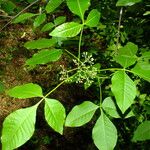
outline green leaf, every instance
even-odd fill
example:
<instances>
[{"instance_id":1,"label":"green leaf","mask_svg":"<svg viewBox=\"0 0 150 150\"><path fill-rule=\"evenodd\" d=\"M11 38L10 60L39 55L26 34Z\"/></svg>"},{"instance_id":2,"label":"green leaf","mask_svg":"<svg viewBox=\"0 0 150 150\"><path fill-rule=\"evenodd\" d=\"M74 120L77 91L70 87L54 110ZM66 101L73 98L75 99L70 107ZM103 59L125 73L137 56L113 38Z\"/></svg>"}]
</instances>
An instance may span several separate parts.
<instances>
[{"instance_id":1,"label":"green leaf","mask_svg":"<svg viewBox=\"0 0 150 150\"><path fill-rule=\"evenodd\" d=\"M3 84L4 83L0 82L0 93L4 92L4 88L5 89Z\"/></svg>"},{"instance_id":2,"label":"green leaf","mask_svg":"<svg viewBox=\"0 0 150 150\"><path fill-rule=\"evenodd\" d=\"M15 19L14 19L13 23L18 23L26 20L37 15L38 14L29 13L25 13L20 15Z\"/></svg>"},{"instance_id":3,"label":"green leaf","mask_svg":"<svg viewBox=\"0 0 150 150\"><path fill-rule=\"evenodd\" d=\"M54 23L56 26L61 24L65 22L66 21L66 17L64 16L61 16L57 17L54 21Z\"/></svg>"},{"instance_id":4,"label":"green leaf","mask_svg":"<svg viewBox=\"0 0 150 150\"><path fill-rule=\"evenodd\" d=\"M136 88L135 84L130 78L124 71L119 71L115 72L115 73L112 78L112 85L111 89L116 99L116 102L123 114L128 108L129 108L134 101L134 99L136 95Z\"/></svg>"},{"instance_id":5,"label":"green leaf","mask_svg":"<svg viewBox=\"0 0 150 150\"><path fill-rule=\"evenodd\" d=\"M30 83L26 83L28 84L20 85L21 86L16 86L13 88L7 91L7 94L12 97L17 98L22 98L20 99L26 98L39 97L43 97L42 90L40 86L36 84Z\"/></svg>"},{"instance_id":6,"label":"green leaf","mask_svg":"<svg viewBox=\"0 0 150 150\"><path fill-rule=\"evenodd\" d=\"M51 22L46 24L42 27L41 31L44 32L51 30L54 26L55 28L55 25Z\"/></svg>"},{"instance_id":7,"label":"green leaf","mask_svg":"<svg viewBox=\"0 0 150 150\"><path fill-rule=\"evenodd\" d=\"M24 46L28 49L39 49L48 48L54 46L56 44L56 40L54 39L48 39L42 38L40 39L26 42Z\"/></svg>"},{"instance_id":8,"label":"green leaf","mask_svg":"<svg viewBox=\"0 0 150 150\"><path fill-rule=\"evenodd\" d=\"M132 117L134 117L135 116L132 110L125 116L125 119Z\"/></svg>"},{"instance_id":9,"label":"green leaf","mask_svg":"<svg viewBox=\"0 0 150 150\"><path fill-rule=\"evenodd\" d=\"M137 3L141 2L141 0L118 0L116 6L131 6Z\"/></svg>"},{"instance_id":10,"label":"green leaf","mask_svg":"<svg viewBox=\"0 0 150 150\"><path fill-rule=\"evenodd\" d=\"M82 20L83 22L84 18L84 14L86 10L88 10L89 5L90 7L90 0L67 0L67 5L71 12L79 16Z\"/></svg>"},{"instance_id":11,"label":"green leaf","mask_svg":"<svg viewBox=\"0 0 150 150\"><path fill-rule=\"evenodd\" d=\"M64 0L49 0L48 4L46 5L46 9L47 13L49 13L53 12L56 8L60 6L63 1Z\"/></svg>"},{"instance_id":12,"label":"green leaf","mask_svg":"<svg viewBox=\"0 0 150 150\"><path fill-rule=\"evenodd\" d=\"M98 106L93 103L89 101L86 101L81 104L74 107L68 115L66 119L65 127L66 126L73 127L77 127L81 126L85 124L91 120L95 112L99 107L100 106Z\"/></svg>"},{"instance_id":13,"label":"green leaf","mask_svg":"<svg viewBox=\"0 0 150 150\"><path fill-rule=\"evenodd\" d=\"M50 99L46 98L45 101L45 109L44 107L45 114L45 118L49 125L50 126L57 132L61 134L63 134L63 128L65 120L66 115L65 113L65 109L61 103L57 100L53 99Z\"/></svg>"},{"instance_id":14,"label":"green leaf","mask_svg":"<svg viewBox=\"0 0 150 150\"><path fill-rule=\"evenodd\" d=\"M14 5L16 4L9 0L5 1L7 0L3 1L5 0L0 0L0 5L2 6L0 6L2 10L3 13L3 9L6 13L10 14L14 13L14 9L18 6ZM1 5L1 3L2 3L2 4Z\"/></svg>"},{"instance_id":15,"label":"green leaf","mask_svg":"<svg viewBox=\"0 0 150 150\"><path fill-rule=\"evenodd\" d=\"M147 68L145 67L148 65L145 66L144 67L142 63L137 63L133 69L131 71L136 75L137 75L147 81L150 82L150 71L149 66L150 66L149 64Z\"/></svg>"},{"instance_id":16,"label":"green leaf","mask_svg":"<svg viewBox=\"0 0 150 150\"><path fill-rule=\"evenodd\" d=\"M138 64L140 65L142 69L146 70L150 70L150 52L144 52L140 58L138 58Z\"/></svg>"},{"instance_id":17,"label":"green leaf","mask_svg":"<svg viewBox=\"0 0 150 150\"><path fill-rule=\"evenodd\" d=\"M54 49L50 50L43 50L33 55L34 56L26 61L26 65L34 65L41 64L45 64L49 62L53 62L58 60L61 56L62 54L62 50L58 49Z\"/></svg>"},{"instance_id":18,"label":"green leaf","mask_svg":"<svg viewBox=\"0 0 150 150\"><path fill-rule=\"evenodd\" d=\"M10 150L15 149L19 147L29 140L32 136L34 132L35 128L36 115L37 105L31 107L23 109L20 109L12 113L9 116L8 115L4 121L3 125L2 134L2 139L1 137L2 145L2 149L5 150Z\"/></svg>"},{"instance_id":19,"label":"green leaf","mask_svg":"<svg viewBox=\"0 0 150 150\"><path fill-rule=\"evenodd\" d=\"M111 97L106 97L108 98L105 98L102 104L102 108L104 109L106 113L115 118L120 118L120 117L118 113L115 105Z\"/></svg>"},{"instance_id":20,"label":"green leaf","mask_svg":"<svg viewBox=\"0 0 150 150\"><path fill-rule=\"evenodd\" d=\"M146 53L145 51L139 59L138 57L138 62L132 70L132 72L136 75L137 75L142 78L148 81L149 83L150 81L150 62L149 64L150 60L150 53L148 50Z\"/></svg>"},{"instance_id":21,"label":"green leaf","mask_svg":"<svg viewBox=\"0 0 150 150\"><path fill-rule=\"evenodd\" d=\"M116 128L106 115L101 110L101 115L97 121L93 129L92 133L92 137L94 141L94 142L98 149L103 150L113 150L116 144L117 140L117 132Z\"/></svg>"},{"instance_id":22,"label":"green leaf","mask_svg":"<svg viewBox=\"0 0 150 150\"><path fill-rule=\"evenodd\" d=\"M34 22L33 26L34 24L34 27L39 27L46 19L46 14L44 13L42 14L41 14L35 18Z\"/></svg>"},{"instance_id":23,"label":"green leaf","mask_svg":"<svg viewBox=\"0 0 150 150\"><path fill-rule=\"evenodd\" d=\"M150 140L150 121L146 121L144 122L138 126L134 133L133 139L132 140L136 142L137 141L141 141Z\"/></svg>"},{"instance_id":24,"label":"green leaf","mask_svg":"<svg viewBox=\"0 0 150 150\"><path fill-rule=\"evenodd\" d=\"M88 16L86 22L85 20L85 25L89 26L90 27L96 27L98 25L100 18L100 13L97 9L93 9L93 11L92 9Z\"/></svg>"},{"instance_id":25,"label":"green leaf","mask_svg":"<svg viewBox=\"0 0 150 150\"><path fill-rule=\"evenodd\" d=\"M146 11L143 15L144 16L150 15L150 11Z\"/></svg>"},{"instance_id":26,"label":"green leaf","mask_svg":"<svg viewBox=\"0 0 150 150\"><path fill-rule=\"evenodd\" d=\"M51 36L60 37L73 37L77 35L81 31L82 25L78 23L72 22L68 22L70 23L65 23L55 28L50 34Z\"/></svg>"},{"instance_id":27,"label":"green leaf","mask_svg":"<svg viewBox=\"0 0 150 150\"><path fill-rule=\"evenodd\" d=\"M115 61L125 68L126 68L132 65L136 62L137 58L138 57L134 54L136 54L138 49L137 45L134 44L130 42L128 42L127 45L119 49L118 54L114 59Z\"/></svg>"}]
</instances>

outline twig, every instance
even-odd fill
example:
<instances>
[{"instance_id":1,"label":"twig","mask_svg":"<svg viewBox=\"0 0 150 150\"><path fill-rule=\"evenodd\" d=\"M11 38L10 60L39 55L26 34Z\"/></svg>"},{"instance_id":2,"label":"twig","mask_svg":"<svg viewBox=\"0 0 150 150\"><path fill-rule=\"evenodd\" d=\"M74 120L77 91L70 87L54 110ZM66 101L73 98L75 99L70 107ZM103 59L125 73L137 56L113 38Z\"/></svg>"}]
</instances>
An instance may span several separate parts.
<instances>
[{"instance_id":1,"label":"twig","mask_svg":"<svg viewBox=\"0 0 150 150\"><path fill-rule=\"evenodd\" d=\"M11 18L12 18L12 16L4 15L0 15L0 17Z\"/></svg>"},{"instance_id":2,"label":"twig","mask_svg":"<svg viewBox=\"0 0 150 150\"><path fill-rule=\"evenodd\" d=\"M118 27L117 38L116 45L118 51L119 42L120 36L120 32L121 22L123 11L123 7L121 7L120 12L119 20Z\"/></svg>"},{"instance_id":3,"label":"twig","mask_svg":"<svg viewBox=\"0 0 150 150\"><path fill-rule=\"evenodd\" d=\"M16 15L12 17L10 21L1 28L3 29L0 29L0 32L12 22L13 20L14 19L20 15L20 14L26 10L39 1L40 0L37 0L35 1L26 7L22 10Z\"/></svg>"}]
</instances>

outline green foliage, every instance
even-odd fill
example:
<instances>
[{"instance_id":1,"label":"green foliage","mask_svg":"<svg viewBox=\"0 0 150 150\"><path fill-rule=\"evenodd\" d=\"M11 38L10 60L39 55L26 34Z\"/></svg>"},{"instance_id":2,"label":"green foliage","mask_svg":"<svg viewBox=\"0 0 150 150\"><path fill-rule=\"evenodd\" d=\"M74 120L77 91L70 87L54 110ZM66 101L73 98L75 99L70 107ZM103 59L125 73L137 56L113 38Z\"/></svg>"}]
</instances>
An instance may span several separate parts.
<instances>
[{"instance_id":1,"label":"green foliage","mask_svg":"<svg viewBox=\"0 0 150 150\"><path fill-rule=\"evenodd\" d=\"M100 17L100 12L98 10L95 9L91 10L91 11L88 16L86 21L85 22L86 25L90 27L96 27L98 25Z\"/></svg>"},{"instance_id":2,"label":"green foliage","mask_svg":"<svg viewBox=\"0 0 150 150\"><path fill-rule=\"evenodd\" d=\"M36 84L30 83L28 83L23 85L17 86L16 86L13 88L7 91L7 94L12 97L17 98L26 98L39 97L43 97L42 90L40 86Z\"/></svg>"},{"instance_id":3,"label":"green foliage","mask_svg":"<svg viewBox=\"0 0 150 150\"><path fill-rule=\"evenodd\" d=\"M63 128L65 120L66 115L65 112L65 108L63 106L58 100L46 98L45 101L45 106L44 110L45 114L45 118L49 125L57 132L61 134L63 134Z\"/></svg>"},{"instance_id":4,"label":"green foliage","mask_svg":"<svg viewBox=\"0 0 150 150\"><path fill-rule=\"evenodd\" d=\"M106 150L110 150L114 149L115 146L117 141L117 130L116 128L106 115L101 110L101 114L96 123L93 129L92 133L92 137L94 141L94 142L98 149Z\"/></svg>"},{"instance_id":5,"label":"green foliage","mask_svg":"<svg viewBox=\"0 0 150 150\"><path fill-rule=\"evenodd\" d=\"M89 101L86 101L81 104L74 107L68 115L66 119L66 121L65 126L74 127L78 127L83 125L90 121L93 116L95 112L98 108L98 106Z\"/></svg>"},{"instance_id":6,"label":"green foliage","mask_svg":"<svg viewBox=\"0 0 150 150\"><path fill-rule=\"evenodd\" d=\"M118 6L131 6L137 3L141 2L141 0L118 0L117 4L115 5Z\"/></svg>"},{"instance_id":7,"label":"green foliage","mask_svg":"<svg viewBox=\"0 0 150 150\"><path fill-rule=\"evenodd\" d=\"M84 23L84 14L86 10L87 10L90 5L90 0L81 0L83 1L77 0L67 0L67 5L71 12L79 16Z\"/></svg>"},{"instance_id":8,"label":"green foliage","mask_svg":"<svg viewBox=\"0 0 150 150\"><path fill-rule=\"evenodd\" d=\"M44 101L45 102L44 109L45 120L52 129L62 135L63 134L64 126L69 127L79 127L84 125L89 122L95 114L94 120L97 120L92 130L92 136L95 146L101 150L110 150L114 149L117 143L117 139L122 142L122 130L124 129L123 134L128 134L129 128L126 124L126 119L132 117L136 118L136 123L129 126L133 129L138 122L142 122L135 131L132 141L144 141L150 139L150 121L148 121L148 116L150 108L149 99L146 93L142 93L144 88L142 86L147 84L146 81L150 82L150 66L149 62L150 58L149 46L144 43L141 35L145 31L142 26L146 22L146 18L139 20L139 16L135 16L139 13L145 17L149 14L145 8L141 13L134 9L139 7L135 5L142 0L118 0L116 5L114 1L106 2L103 7L103 1L77 0L66 0L65 4L63 0L49 0L47 3L43 1L45 5L40 4L40 13L23 13L13 20L13 23L21 23L33 17L32 21L34 32L41 36L38 40L27 41L24 45L25 48L33 51L26 51L34 55L25 61L25 65L31 67L42 64L47 67L48 63L58 61L64 52L63 59L67 65L59 65L62 70L56 77L60 77L61 82L53 89L44 95L40 86L36 84L29 83L14 87L5 92L11 97L23 99L36 97L40 98L36 105L28 108L18 110L10 114L5 120L3 124L2 135L2 144L3 150L9 150L18 148L30 139L35 129L36 110L39 104ZM66 117L66 109L57 99L47 98L62 85L67 83L74 84L82 84L85 90L94 90L93 95L97 96L97 100L85 101L79 105L74 106ZM124 23L121 22L122 14L122 7L119 16L116 6L132 6L133 9L125 7ZM130 26L134 23L131 21L135 21L135 26L140 25L143 31L136 30L137 34L130 31ZM55 11L61 4L69 8L71 15L62 14L62 8ZM16 7L15 2L11 5L8 5L8 12L14 11ZM137 36L136 39L130 39L131 34ZM101 112L100 116L95 112L98 108ZM121 130L119 127L120 122L123 122ZM47 33L42 32L48 32L51 38L46 37ZM0 7L5 3L0 1ZM103 49L103 42L107 45ZM0 85L1 91L3 91L3 87ZM29 3L35 2L28 0ZM135 44L131 42L129 41L135 41ZM75 50L78 46L78 52ZM134 14L136 19L133 20ZM66 56L67 53L71 57ZM71 66L67 67L68 63ZM47 89L42 90L47 92ZM112 124L117 121L117 124ZM76 15L80 18L74 17ZM75 43L79 40L78 44ZM92 8L96 6L96 9ZM127 26L122 24L128 24ZM138 78L139 76L142 80Z\"/></svg>"},{"instance_id":9,"label":"green foliage","mask_svg":"<svg viewBox=\"0 0 150 150\"><path fill-rule=\"evenodd\" d=\"M4 92L4 88L5 90L3 83L0 82L0 93Z\"/></svg>"},{"instance_id":10,"label":"green foliage","mask_svg":"<svg viewBox=\"0 0 150 150\"><path fill-rule=\"evenodd\" d=\"M134 133L134 135L132 140L135 141L139 141L150 140L150 121L144 121L143 123L138 126Z\"/></svg>"},{"instance_id":11,"label":"green foliage","mask_svg":"<svg viewBox=\"0 0 150 150\"><path fill-rule=\"evenodd\" d=\"M54 49L50 50L43 50L33 55L34 56L26 61L26 65L32 65L30 66L40 64L45 64L49 62L53 62L58 60L61 56L62 54L62 50L57 49Z\"/></svg>"},{"instance_id":12,"label":"green foliage","mask_svg":"<svg viewBox=\"0 0 150 150\"><path fill-rule=\"evenodd\" d=\"M34 24L34 27L39 27L46 19L46 14L44 13L42 14L41 14L35 18L34 22L33 26Z\"/></svg>"},{"instance_id":13,"label":"green foliage","mask_svg":"<svg viewBox=\"0 0 150 150\"><path fill-rule=\"evenodd\" d=\"M58 17L57 17L54 21L55 26L59 25L65 22L66 21L66 17L64 16L60 16Z\"/></svg>"},{"instance_id":14,"label":"green foliage","mask_svg":"<svg viewBox=\"0 0 150 150\"><path fill-rule=\"evenodd\" d=\"M73 37L79 34L80 30L81 32L82 25L78 23L72 22L68 22L70 23L65 23L55 28L50 34L51 36L58 37Z\"/></svg>"},{"instance_id":15,"label":"green foliage","mask_svg":"<svg viewBox=\"0 0 150 150\"><path fill-rule=\"evenodd\" d=\"M120 118L120 117L118 113L115 105L111 97L106 97L108 98L105 98L102 104L102 108L104 109L106 113L115 118Z\"/></svg>"},{"instance_id":16,"label":"green foliage","mask_svg":"<svg viewBox=\"0 0 150 150\"><path fill-rule=\"evenodd\" d=\"M3 11L4 10L6 13L10 14L13 13L16 8L16 7L15 3L10 0L0 0L0 9L1 7Z\"/></svg>"},{"instance_id":17,"label":"green foliage","mask_svg":"<svg viewBox=\"0 0 150 150\"><path fill-rule=\"evenodd\" d=\"M31 107L23 109L20 109L14 112L8 116L7 117L4 122L3 124L2 137L2 150L10 150L15 149L19 147L24 144L24 143L30 139L34 132L35 128L36 113L37 107L39 105L36 105Z\"/></svg>"},{"instance_id":18,"label":"green foliage","mask_svg":"<svg viewBox=\"0 0 150 150\"><path fill-rule=\"evenodd\" d=\"M146 11L143 15L144 16L150 15L150 11Z\"/></svg>"},{"instance_id":19,"label":"green foliage","mask_svg":"<svg viewBox=\"0 0 150 150\"><path fill-rule=\"evenodd\" d=\"M45 9L47 12L47 13L51 13L52 12L58 7L59 7L59 5L64 1L62 0L49 0L49 1Z\"/></svg>"},{"instance_id":20,"label":"green foliage","mask_svg":"<svg viewBox=\"0 0 150 150\"><path fill-rule=\"evenodd\" d=\"M36 14L30 13L25 13L20 15L16 18L15 19L13 22L14 23L19 23L24 21L35 16L36 16Z\"/></svg>"},{"instance_id":21,"label":"green foliage","mask_svg":"<svg viewBox=\"0 0 150 150\"><path fill-rule=\"evenodd\" d=\"M136 65L132 70L135 74L136 75L137 75L142 78L148 81L149 83L150 81L150 69L146 68L143 68L142 64L138 63Z\"/></svg>"},{"instance_id":22,"label":"green foliage","mask_svg":"<svg viewBox=\"0 0 150 150\"><path fill-rule=\"evenodd\" d=\"M125 68L126 68L132 65L136 62L137 58L136 54L138 49L137 45L134 44L130 42L128 43L127 44L127 45L119 49L118 54L114 59L115 61L119 63L119 64Z\"/></svg>"},{"instance_id":23,"label":"green foliage","mask_svg":"<svg viewBox=\"0 0 150 150\"><path fill-rule=\"evenodd\" d=\"M142 78L148 81L149 83L150 81L150 65L149 64L150 52L144 52L146 53L142 53L144 54L139 58L137 63L133 69L131 70L133 71L135 75L137 75Z\"/></svg>"},{"instance_id":24,"label":"green foliage","mask_svg":"<svg viewBox=\"0 0 150 150\"><path fill-rule=\"evenodd\" d=\"M46 24L42 27L41 31L44 32L51 30L54 26L55 28L55 25L51 22Z\"/></svg>"},{"instance_id":25,"label":"green foliage","mask_svg":"<svg viewBox=\"0 0 150 150\"><path fill-rule=\"evenodd\" d=\"M132 104L133 104L135 96L136 96L136 88L135 84L125 72L126 71L119 71L115 72L112 78L112 85L111 89L116 99L116 102L123 114L131 105ZM119 88L119 93L118 91Z\"/></svg>"},{"instance_id":26,"label":"green foliage","mask_svg":"<svg viewBox=\"0 0 150 150\"><path fill-rule=\"evenodd\" d=\"M30 41L29 41L25 43L24 47L28 49L42 49L51 47L55 45L56 41L55 39L51 39L41 38L41 39Z\"/></svg>"}]
</instances>

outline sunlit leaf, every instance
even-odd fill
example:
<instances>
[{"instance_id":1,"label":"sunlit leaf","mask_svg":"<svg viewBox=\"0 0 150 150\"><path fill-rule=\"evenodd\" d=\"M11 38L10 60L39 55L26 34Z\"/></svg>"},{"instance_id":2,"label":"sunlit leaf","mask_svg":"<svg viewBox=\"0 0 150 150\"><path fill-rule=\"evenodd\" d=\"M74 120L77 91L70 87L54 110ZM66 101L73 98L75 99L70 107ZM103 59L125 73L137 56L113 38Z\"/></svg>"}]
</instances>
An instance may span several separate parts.
<instances>
[{"instance_id":1,"label":"sunlit leaf","mask_svg":"<svg viewBox=\"0 0 150 150\"><path fill-rule=\"evenodd\" d=\"M134 117L135 116L132 110L125 116L126 119L132 117Z\"/></svg>"},{"instance_id":2,"label":"sunlit leaf","mask_svg":"<svg viewBox=\"0 0 150 150\"><path fill-rule=\"evenodd\" d=\"M150 11L146 11L143 15L144 16L150 15Z\"/></svg>"},{"instance_id":3,"label":"sunlit leaf","mask_svg":"<svg viewBox=\"0 0 150 150\"><path fill-rule=\"evenodd\" d=\"M99 150L113 150L116 144L117 140L117 130L116 128L106 115L101 110L101 115L97 121L93 129L92 133L92 137L96 146Z\"/></svg>"},{"instance_id":4,"label":"sunlit leaf","mask_svg":"<svg viewBox=\"0 0 150 150\"><path fill-rule=\"evenodd\" d=\"M130 78L124 71L119 71L115 72L112 78L112 85L111 89L116 99L116 102L123 114L131 105L132 104L133 104L135 96L136 96L136 88L135 84Z\"/></svg>"},{"instance_id":5,"label":"sunlit leaf","mask_svg":"<svg viewBox=\"0 0 150 150\"><path fill-rule=\"evenodd\" d=\"M71 12L77 15L83 20L84 20L84 14L86 10L87 10L90 5L90 0L67 0L67 5Z\"/></svg>"},{"instance_id":6,"label":"sunlit leaf","mask_svg":"<svg viewBox=\"0 0 150 150\"><path fill-rule=\"evenodd\" d=\"M40 86L36 84L30 83L28 83L23 85L17 86L16 86L13 88L7 91L7 94L12 97L17 98L26 98L39 97L43 97L42 90Z\"/></svg>"},{"instance_id":7,"label":"sunlit leaf","mask_svg":"<svg viewBox=\"0 0 150 150\"><path fill-rule=\"evenodd\" d=\"M106 113L115 118L120 118L120 117L118 113L115 105L111 97L106 97L108 98L105 98L102 104L102 108L104 109Z\"/></svg>"},{"instance_id":8,"label":"sunlit leaf","mask_svg":"<svg viewBox=\"0 0 150 150\"><path fill-rule=\"evenodd\" d=\"M78 23L72 22L68 22L70 23L65 23L55 28L50 34L51 36L60 37L73 37L77 35L81 31L82 25Z\"/></svg>"},{"instance_id":9,"label":"sunlit leaf","mask_svg":"<svg viewBox=\"0 0 150 150\"><path fill-rule=\"evenodd\" d=\"M150 51L146 52L144 52L141 57L139 57L137 62L139 62L137 64L144 70L149 70L150 72Z\"/></svg>"},{"instance_id":10,"label":"sunlit leaf","mask_svg":"<svg viewBox=\"0 0 150 150\"><path fill-rule=\"evenodd\" d=\"M131 140L136 141L141 141L150 140L150 121L146 121L144 122L138 126L134 133L133 139Z\"/></svg>"},{"instance_id":11,"label":"sunlit leaf","mask_svg":"<svg viewBox=\"0 0 150 150\"><path fill-rule=\"evenodd\" d=\"M49 0L48 4L46 5L46 9L47 13L49 13L53 12L56 8L60 6L60 4L64 1L62 0Z\"/></svg>"},{"instance_id":12,"label":"sunlit leaf","mask_svg":"<svg viewBox=\"0 0 150 150\"><path fill-rule=\"evenodd\" d=\"M57 17L54 21L54 23L56 26L61 24L65 22L66 21L66 17L64 16L61 16Z\"/></svg>"},{"instance_id":13,"label":"sunlit leaf","mask_svg":"<svg viewBox=\"0 0 150 150\"><path fill-rule=\"evenodd\" d=\"M18 23L26 20L37 15L38 14L29 13L25 13L20 15L16 18L15 19L13 22L14 23Z\"/></svg>"},{"instance_id":14,"label":"sunlit leaf","mask_svg":"<svg viewBox=\"0 0 150 150\"><path fill-rule=\"evenodd\" d=\"M66 126L73 127L77 127L81 126L85 124L91 120L95 112L99 107L100 106L98 106L93 103L89 101L86 101L81 104L74 107L68 115L66 119L65 127Z\"/></svg>"},{"instance_id":15,"label":"sunlit leaf","mask_svg":"<svg viewBox=\"0 0 150 150\"><path fill-rule=\"evenodd\" d=\"M96 27L98 25L100 17L100 12L98 10L94 9L92 10L91 11L88 16L86 22L85 20L85 25L86 25L90 27Z\"/></svg>"},{"instance_id":16,"label":"sunlit leaf","mask_svg":"<svg viewBox=\"0 0 150 150\"><path fill-rule=\"evenodd\" d=\"M55 25L51 22L46 24L42 27L41 31L44 32L51 30L54 26L55 28Z\"/></svg>"},{"instance_id":17,"label":"sunlit leaf","mask_svg":"<svg viewBox=\"0 0 150 150\"><path fill-rule=\"evenodd\" d=\"M145 80L148 80L146 81L150 82L150 70L144 69L139 62L137 65L136 63L136 65L131 71L136 75L137 75Z\"/></svg>"},{"instance_id":18,"label":"sunlit leaf","mask_svg":"<svg viewBox=\"0 0 150 150\"><path fill-rule=\"evenodd\" d=\"M62 50L58 49L54 49L50 50L43 50L33 55L34 56L26 61L26 65L34 65L41 64L45 64L49 62L53 62L58 60L61 56L62 54Z\"/></svg>"},{"instance_id":19,"label":"sunlit leaf","mask_svg":"<svg viewBox=\"0 0 150 150\"><path fill-rule=\"evenodd\" d=\"M42 14L41 14L35 18L34 22L33 26L34 24L34 27L39 27L46 19L46 14L44 13Z\"/></svg>"},{"instance_id":20,"label":"sunlit leaf","mask_svg":"<svg viewBox=\"0 0 150 150\"><path fill-rule=\"evenodd\" d=\"M45 106L44 110L45 114L45 118L49 125L50 126L57 132L61 134L63 134L63 128L65 120L66 115L65 112L65 108L63 106L58 100L46 98L45 101Z\"/></svg>"},{"instance_id":21,"label":"sunlit leaf","mask_svg":"<svg viewBox=\"0 0 150 150\"><path fill-rule=\"evenodd\" d=\"M123 47L118 50L118 54L114 59L115 61L119 63L119 64L125 68L126 68L132 65L136 62L137 58L136 54L138 49L138 47L134 44L130 42L128 42L126 46Z\"/></svg>"},{"instance_id":22,"label":"sunlit leaf","mask_svg":"<svg viewBox=\"0 0 150 150\"><path fill-rule=\"evenodd\" d=\"M17 148L18 147L19 147L29 140L32 136L34 132L35 128L36 115L37 105L31 107L23 109L20 109L12 113L8 116L6 118L4 121L3 125L2 134L2 139L1 137L2 145L2 149L5 150L12 150Z\"/></svg>"},{"instance_id":23,"label":"sunlit leaf","mask_svg":"<svg viewBox=\"0 0 150 150\"><path fill-rule=\"evenodd\" d=\"M54 46L56 44L56 40L54 39L48 39L42 38L40 39L26 42L24 46L28 49L39 49L48 48Z\"/></svg>"},{"instance_id":24,"label":"sunlit leaf","mask_svg":"<svg viewBox=\"0 0 150 150\"><path fill-rule=\"evenodd\" d=\"M116 6L131 6L142 1L143 0L118 0Z\"/></svg>"}]
</instances>

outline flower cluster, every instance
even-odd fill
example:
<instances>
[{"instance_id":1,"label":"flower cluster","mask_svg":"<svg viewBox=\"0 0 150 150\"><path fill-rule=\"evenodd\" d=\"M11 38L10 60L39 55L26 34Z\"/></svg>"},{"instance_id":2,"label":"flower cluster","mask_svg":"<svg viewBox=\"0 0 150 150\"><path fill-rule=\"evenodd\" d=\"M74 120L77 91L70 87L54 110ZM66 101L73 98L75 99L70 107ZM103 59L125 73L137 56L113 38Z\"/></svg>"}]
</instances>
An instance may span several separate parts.
<instances>
[{"instance_id":1,"label":"flower cluster","mask_svg":"<svg viewBox=\"0 0 150 150\"><path fill-rule=\"evenodd\" d=\"M60 64L61 70L59 74L60 74L60 79L61 81L67 79L69 77L68 72L64 67L65 66L61 65Z\"/></svg>"},{"instance_id":2,"label":"flower cluster","mask_svg":"<svg viewBox=\"0 0 150 150\"><path fill-rule=\"evenodd\" d=\"M98 69L96 67L92 66L93 67L89 66L85 66L87 67L83 67L78 70L77 73L74 78L75 78L75 82L78 83L84 83L84 86L86 90L92 83L93 83L95 78L97 77L98 73Z\"/></svg>"},{"instance_id":3,"label":"flower cluster","mask_svg":"<svg viewBox=\"0 0 150 150\"><path fill-rule=\"evenodd\" d=\"M78 62L78 60L73 60L74 64L77 66L78 66L77 72L71 77L69 79L68 76L69 78L68 72L63 66L59 66L63 69L62 70L60 73L61 75L60 80L63 80L68 78L67 83L68 82L73 82L80 83L84 83L84 86L86 90L94 81L94 79L96 79L98 74L98 70L94 65L94 59L91 54L89 54L86 52L85 51L82 55L83 60L84 59L82 62Z\"/></svg>"}]
</instances>

